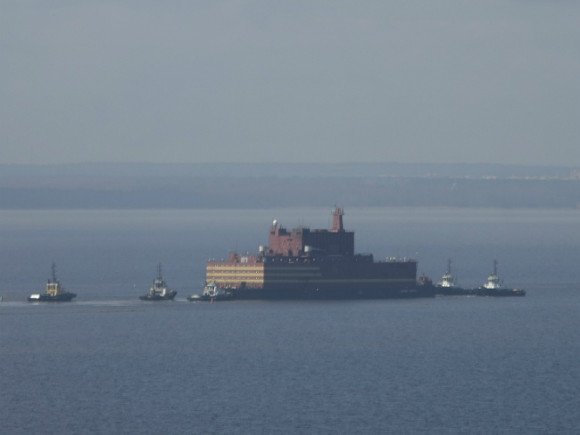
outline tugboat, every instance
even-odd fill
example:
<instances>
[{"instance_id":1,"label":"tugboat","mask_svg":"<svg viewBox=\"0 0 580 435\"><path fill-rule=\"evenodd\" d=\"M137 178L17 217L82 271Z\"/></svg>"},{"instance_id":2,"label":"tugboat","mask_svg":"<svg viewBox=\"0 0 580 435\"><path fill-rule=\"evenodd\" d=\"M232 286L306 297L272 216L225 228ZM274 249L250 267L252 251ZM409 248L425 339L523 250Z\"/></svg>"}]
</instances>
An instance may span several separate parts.
<instances>
[{"instance_id":1,"label":"tugboat","mask_svg":"<svg viewBox=\"0 0 580 435\"><path fill-rule=\"evenodd\" d=\"M32 294L26 299L30 302L67 302L71 300L76 297L75 293L65 291L56 276L56 266L54 262L53 262L51 267L52 271L52 278L47 281L45 292L43 293L38 293Z\"/></svg>"},{"instance_id":2,"label":"tugboat","mask_svg":"<svg viewBox=\"0 0 580 435\"><path fill-rule=\"evenodd\" d=\"M213 281L206 284L201 295L197 294L192 295L188 297L188 301L210 301L208 302L230 300L234 298L234 295L231 290L219 286Z\"/></svg>"},{"instance_id":3,"label":"tugboat","mask_svg":"<svg viewBox=\"0 0 580 435\"><path fill-rule=\"evenodd\" d=\"M442 276L441 280L436 284L436 288L435 293L441 295L467 295L474 293L470 290L462 288L456 285L454 277L451 272L451 259L448 259L448 265L446 273Z\"/></svg>"},{"instance_id":4,"label":"tugboat","mask_svg":"<svg viewBox=\"0 0 580 435\"><path fill-rule=\"evenodd\" d=\"M508 288L504 287L501 280L499 279L497 271L497 260L494 260L494 266L493 271L488 277L486 283L482 286L474 290L474 294L481 296L525 296L526 292L522 289L512 288Z\"/></svg>"},{"instance_id":5,"label":"tugboat","mask_svg":"<svg viewBox=\"0 0 580 435\"><path fill-rule=\"evenodd\" d=\"M169 300L173 300L177 293L177 292L168 288L162 276L162 266L160 262L158 265L158 272L157 277L154 281L147 294L140 296L139 299L146 301L154 301Z\"/></svg>"}]
</instances>

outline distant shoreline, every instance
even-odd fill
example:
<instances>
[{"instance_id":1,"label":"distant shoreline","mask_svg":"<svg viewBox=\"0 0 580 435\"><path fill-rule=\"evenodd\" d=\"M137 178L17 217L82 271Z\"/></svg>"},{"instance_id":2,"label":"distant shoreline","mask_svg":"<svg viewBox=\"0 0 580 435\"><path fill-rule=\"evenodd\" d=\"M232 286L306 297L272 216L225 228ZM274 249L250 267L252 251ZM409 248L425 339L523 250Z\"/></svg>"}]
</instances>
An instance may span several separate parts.
<instances>
[{"instance_id":1,"label":"distant shoreline","mask_svg":"<svg viewBox=\"0 0 580 435\"><path fill-rule=\"evenodd\" d=\"M277 165L253 164L175 165L125 164L88 164L76 165L33 166L29 165L0 165L0 209L167 209L304 207L340 204L356 207L448 207L542 208L580 209L580 178L578 170L570 168L481 165L327 164L283 164Z\"/></svg>"}]
</instances>

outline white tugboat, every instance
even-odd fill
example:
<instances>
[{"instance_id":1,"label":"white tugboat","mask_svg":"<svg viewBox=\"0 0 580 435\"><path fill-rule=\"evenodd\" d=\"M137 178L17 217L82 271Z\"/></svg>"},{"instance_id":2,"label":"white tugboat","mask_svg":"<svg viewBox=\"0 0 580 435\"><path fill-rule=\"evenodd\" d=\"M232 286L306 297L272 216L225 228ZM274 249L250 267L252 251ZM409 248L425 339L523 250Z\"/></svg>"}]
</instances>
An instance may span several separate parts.
<instances>
[{"instance_id":1,"label":"white tugboat","mask_svg":"<svg viewBox=\"0 0 580 435\"><path fill-rule=\"evenodd\" d=\"M173 300L177 293L177 292L168 288L162 276L162 266L160 262L158 265L158 273L157 277L154 281L147 294L140 296L139 299L146 301L154 301L169 300Z\"/></svg>"},{"instance_id":2,"label":"white tugboat","mask_svg":"<svg viewBox=\"0 0 580 435\"><path fill-rule=\"evenodd\" d=\"M206 284L201 295L197 294L192 295L188 297L188 301L219 301L230 300L234 298L234 295L231 290L219 286L213 281Z\"/></svg>"},{"instance_id":3,"label":"white tugboat","mask_svg":"<svg viewBox=\"0 0 580 435\"><path fill-rule=\"evenodd\" d=\"M526 292L522 289L512 288L508 288L504 287L502 282L499 277L497 271L497 260L494 260L494 265L493 272L489 275L485 284L474 291L476 295L483 296L525 296Z\"/></svg>"},{"instance_id":4,"label":"white tugboat","mask_svg":"<svg viewBox=\"0 0 580 435\"><path fill-rule=\"evenodd\" d=\"M471 290L464 289L456 285L454 276L451 271L451 259L448 259L448 265L446 273L442 277L440 281L436 285L436 294L445 295L465 295L472 294Z\"/></svg>"},{"instance_id":5,"label":"white tugboat","mask_svg":"<svg viewBox=\"0 0 580 435\"><path fill-rule=\"evenodd\" d=\"M43 293L35 293L30 295L27 300L30 302L67 302L71 300L76 297L75 293L65 291L56 276L56 266L54 262L53 262L51 267L52 271L52 278L47 281L45 292Z\"/></svg>"}]
</instances>

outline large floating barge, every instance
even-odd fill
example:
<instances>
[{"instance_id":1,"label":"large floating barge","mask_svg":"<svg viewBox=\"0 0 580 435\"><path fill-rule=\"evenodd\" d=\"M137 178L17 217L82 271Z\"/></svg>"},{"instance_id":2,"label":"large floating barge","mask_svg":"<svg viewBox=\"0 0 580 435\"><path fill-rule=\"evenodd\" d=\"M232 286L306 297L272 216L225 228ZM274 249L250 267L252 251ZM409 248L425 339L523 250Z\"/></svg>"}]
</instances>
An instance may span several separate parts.
<instances>
[{"instance_id":1,"label":"large floating barge","mask_svg":"<svg viewBox=\"0 0 580 435\"><path fill-rule=\"evenodd\" d=\"M332 213L332 225L330 230L301 227L288 231L275 220L269 230L268 246L260 246L256 255L240 255L233 252L226 261L208 261L206 269L206 281L230 290L237 299L367 299L429 297L434 295L433 287L417 285L417 264L416 260L391 258L376 262L372 254L354 254L354 232L345 230L343 226L343 210L337 207Z\"/></svg>"}]
</instances>

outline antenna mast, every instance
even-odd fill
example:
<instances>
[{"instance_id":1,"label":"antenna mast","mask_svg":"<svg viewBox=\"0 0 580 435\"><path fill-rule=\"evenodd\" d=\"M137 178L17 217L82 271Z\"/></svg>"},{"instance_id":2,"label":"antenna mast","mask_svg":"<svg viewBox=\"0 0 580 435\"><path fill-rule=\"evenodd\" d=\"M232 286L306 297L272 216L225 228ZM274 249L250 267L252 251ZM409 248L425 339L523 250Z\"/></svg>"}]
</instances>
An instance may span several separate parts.
<instances>
[{"instance_id":1,"label":"antenna mast","mask_svg":"<svg viewBox=\"0 0 580 435\"><path fill-rule=\"evenodd\" d=\"M339 207L335 207L335 208L332 213L333 219L332 221L331 232L343 232L344 230L342 216L343 218L344 213L343 209Z\"/></svg>"}]
</instances>

